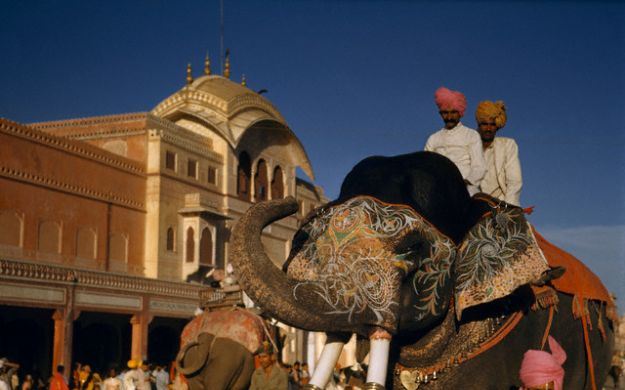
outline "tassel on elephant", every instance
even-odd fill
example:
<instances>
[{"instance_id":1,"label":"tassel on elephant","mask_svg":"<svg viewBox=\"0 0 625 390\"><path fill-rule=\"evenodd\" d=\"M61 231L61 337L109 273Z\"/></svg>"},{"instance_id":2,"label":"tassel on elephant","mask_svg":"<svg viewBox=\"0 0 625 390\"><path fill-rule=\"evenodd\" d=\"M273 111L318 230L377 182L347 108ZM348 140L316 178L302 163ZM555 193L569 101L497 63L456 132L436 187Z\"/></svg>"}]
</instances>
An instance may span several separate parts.
<instances>
[{"instance_id":1,"label":"tassel on elephant","mask_svg":"<svg viewBox=\"0 0 625 390\"><path fill-rule=\"evenodd\" d=\"M613 340L613 323L607 320L599 332L588 334L589 351L585 351L581 323L571 311L575 296L551 290L554 296L543 301L559 305L556 316L552 310L530 310L536 299L532 286L549 286L556 273L551 270L521 209L484 195L471 198L455 165L445 157L434 153L419 152L395 157L371 157L358 163L344 180L338 199L310 213L293 239L292 251L282 271L275 267L264 252L260 237L264 227L297 211L297 202L291 198L255 204L240 220L233 231L233 262L242 286L249 296L273 317L289 325L308 330L328 332L328 339L310 383L311 388L324 388L346 340L353 333L370 340L370 363L367 375L367 388L500 389L519 386L518 372L523 353L530 348L539 348L546 332L562 343L569 357L565 366L567 389L591 389L591 382L601 382L608 371ZM612 303L609 297L602 300L583 299L590 322L602 321ZM594 366L591 379L585 356L592 351Z\"/></svg>"}]
</instances>

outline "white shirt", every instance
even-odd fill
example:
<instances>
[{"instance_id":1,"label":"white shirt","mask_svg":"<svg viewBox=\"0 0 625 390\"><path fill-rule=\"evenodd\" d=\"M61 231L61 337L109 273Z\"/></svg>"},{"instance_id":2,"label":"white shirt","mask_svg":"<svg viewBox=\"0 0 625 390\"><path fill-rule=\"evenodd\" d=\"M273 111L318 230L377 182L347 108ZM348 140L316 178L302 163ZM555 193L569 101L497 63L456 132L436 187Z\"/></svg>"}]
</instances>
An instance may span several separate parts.
<instances>
[{"instance_id":1,"label":"white shirt","mask_svg":"<svg viewBox=\"0 0 625 390\"><path fill-rule=\"evenodd\" d=\"M484 154L486 162L487 171L480 185L481 191L513 205L520 206L520 194L522 186L522 176L520 163L518 155L518 147L516 143L513 139L504 137L496 137L488 148L484 150Z\"/></svg>"},{"instance_id":2,"label":"white shirt","mask_svg":"<svg viewBox=\"0 0 625 390\"><path fill-rule=\"evenodd\" d=\"M157 390L167 390L167 386L169 383L169 374L164 370L160 370L158 371L154 371L153 374L155 378L155 382Z\"/></svg>"},{"instance_id":3,"label":"white shirt","mask_svg":"<svg viewBox=\"0 0 625 390\"><path fill-rule=\"evenodd\" d=\"M145 376L143 372L140 368L135 368L137 369L132 369L126 372L124 376L124 388L128 390L145 390L147 386L146 387L145 380Z\"/></svg>"},{"instance_id":4,"label":"white shirt","mask_svg":"<svg viewBox=\"0 0 625 390\"><path fill-rule=\"evenodd\" d=\"M465 126L461 122L452 129L443 128L431 135L428 139L425 146L425 150L438 153L448 158L456 164L463 178L471 184L468 187L471 194L477 192L481 181L486 171L481 139L478 132Z\"/></svg>"},{"instance_id":5,"label":"white shirt","mask_svg":"<svg viewBox=\"0 0 625 390\"><path fill-rule=\"evenodd\" d=\"M103 381L102 389L105 390L121 390L122 383L117 377L113 377L113 378L110 377Z\"/></svg>"}]
</instances>

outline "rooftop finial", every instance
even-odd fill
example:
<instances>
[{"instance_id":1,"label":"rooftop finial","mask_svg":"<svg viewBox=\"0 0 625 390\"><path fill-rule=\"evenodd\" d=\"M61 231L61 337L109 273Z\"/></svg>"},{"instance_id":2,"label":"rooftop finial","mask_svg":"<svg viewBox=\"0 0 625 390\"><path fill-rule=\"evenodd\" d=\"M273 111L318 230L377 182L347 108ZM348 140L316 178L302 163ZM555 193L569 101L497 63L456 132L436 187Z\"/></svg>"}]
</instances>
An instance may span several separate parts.
<instances>
[{"instance_id":1,"label":"rooftop finial","mask_svg":"<svg viewBox=\"0 0 625 390\"><path fill-rule=\"evenodd\" d=\"M211 75L210 62L208 51L207 51L204 63L204 74L207 75Z\"/></svg>"},{"instance_id":2,"label":"rooftop finial","mask_svg":"<svg viewBox=\"0 0 625 390\"><path fill-rule=\"evenodd\" d=\"M193 81L192 70L191 65L192 64L188 63L186 71L186 79L187 85L192 83Z\"/></svg>"},{"instance_id":3,"label":"rooftop finial","mask_svg":"<svg viewBox=\"0 0 625 390\"><path fill-rule=\"evenodd\" d=\"M226 49L225 58L225 64L223 76L229 79L230 77L230 53L229 49Z\"/></svg>"},{"instance_id":4,"label":"rooftop finial","mask_svg":"<svg viewBox=\"0 0 625 390\"><path fill-rule=\"evenodd\" d=\"M247 87L247 83L245 74L242 75L241 85L245 87L246 85Z\"/></svg>"}]
</instances>

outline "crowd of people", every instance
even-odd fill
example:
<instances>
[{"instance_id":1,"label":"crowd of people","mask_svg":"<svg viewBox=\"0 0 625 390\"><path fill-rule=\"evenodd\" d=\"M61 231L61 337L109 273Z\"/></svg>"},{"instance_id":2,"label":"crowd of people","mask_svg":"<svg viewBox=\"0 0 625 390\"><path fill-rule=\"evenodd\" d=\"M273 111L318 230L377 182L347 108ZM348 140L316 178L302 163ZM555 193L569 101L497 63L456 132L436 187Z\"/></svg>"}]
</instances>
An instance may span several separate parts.
<instances>
[{"instance_id":1,"label":"crowd of people","mask_svg":"<svg viewBox=\"0 0 625 390\"><path fill-rule=\"evenodd\" d=\"M308 363L301 363L297 361L292 364L279 364L276 360L275 355L268 355L259 354L260 367L256 369L252 379L250 390L300 390L309 383L311 376L309 369ZM366 381L366 367L356 363L355 365L343 368L337 364L329 383L324 390L358 390L363 388Z\"/></svg>"},{"instance_id":2,"label":"crowd of people","mask_svg":"<svg viewBox=\"0 0 625 390\"><path fill-rule=\"evenodd\" d=\"M19 370L19 364L11 362L3 358L0 362L0 390L189 390L185 377L176 372L175 367L168 367L164 365L150 365L138 360L130 360L125 367L120 370L111 367L105 374L94 371L89 364L75 363L74 369L69 373L63 365L57 366L54 374L45 381L43 379L33 380L32 374L26 374L20 381ZM277 357L272 348L265 346L265 350L258 352L258 366L253 375L250 390L301 390L303 386L309 383L311 375L308 364L297 361L293 365L277 363ZM366 372L359 363L354 366L343 368L337 365L335 369L327 390L356 390L361 389L365 382Z\"/></svg>"},{"instance_id":3,"label":"crowd of people","mask_svg":"<svg viewBox=\"0 0 625 390\"><path fill-rule=\"evenodd\" d=\"M138 360L130 360L125 367L119 370L112 367L105 374L93 371L89 364L75 363L73 371L67 372L66 368L62 365L57 366L54 374L45 381L41 378L36 379L30 374L25 374L21 380L18 372L20 365L3 358L0 362L0 390L144 390L189 390L184 377L176 372L175 367L170 367L163 365L151 365Z\"/></svg>"}]
</instances>

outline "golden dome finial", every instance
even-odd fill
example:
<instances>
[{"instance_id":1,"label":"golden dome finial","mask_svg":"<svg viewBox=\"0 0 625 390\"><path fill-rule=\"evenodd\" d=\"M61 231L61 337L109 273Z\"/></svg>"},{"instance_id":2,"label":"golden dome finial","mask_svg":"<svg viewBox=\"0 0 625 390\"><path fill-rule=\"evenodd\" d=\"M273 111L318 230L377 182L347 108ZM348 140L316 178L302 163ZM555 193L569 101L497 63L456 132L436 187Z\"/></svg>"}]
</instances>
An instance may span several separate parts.
<instances>
[{"instance_id":1,"label":"golden dome finial","mask_svg":"<svg viewBox=\"0 0 625 390\"><path fill-rule=\"evenodd\" d=\"M186 71L186 79L187 85L192 83L193 81L192 70L191 65L192 64L188 63Z\"/></svg>"},{"instance_id":2,"label":"golden dome finial","mask_svg":"<svg viewBox=\"0 0 625 390\"><path fill-rule=\"evenodd\" d=\"M223 76L229 79L230 77L230 53L228 48L226 51L225 61L224 72Z\"/></svg>"},{"instance_id":3,"label":"golden dome finial","mask_svg":"<svg viewBox=\"0 0 625 390\"><path fill-rule=\"evenodd\" d=\"M208 51L207 51L204 63L204 74L207 75L211 75L210 62Z\"/></svg>"},{"instance_id":4,"label":"golden dome finial","mask_svg":"<svg viewBox=\"0 0 625 390\"><path fill-rule=\"evenodd\" d=\"M245 74L242 75L241 85L245 87L246 85L247 87L247 83Z\"/></svg>"}]
</instances>

